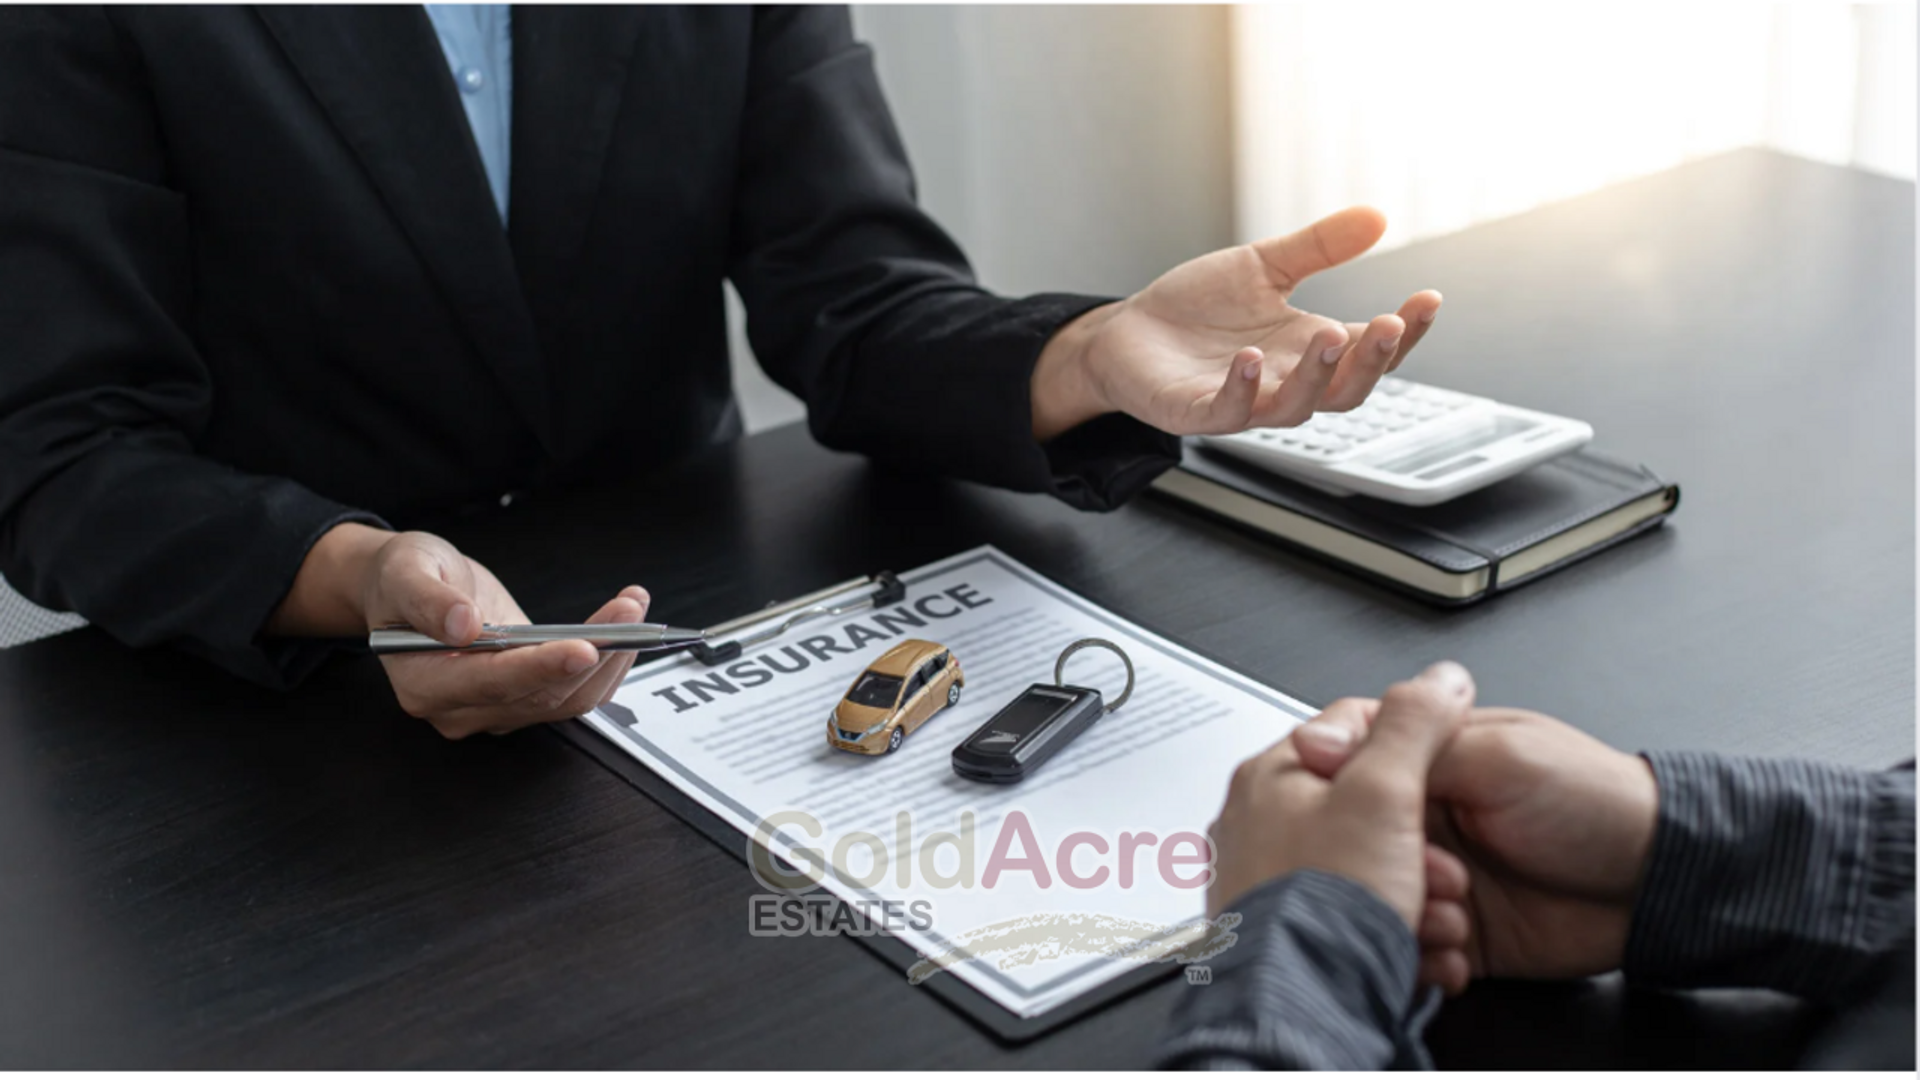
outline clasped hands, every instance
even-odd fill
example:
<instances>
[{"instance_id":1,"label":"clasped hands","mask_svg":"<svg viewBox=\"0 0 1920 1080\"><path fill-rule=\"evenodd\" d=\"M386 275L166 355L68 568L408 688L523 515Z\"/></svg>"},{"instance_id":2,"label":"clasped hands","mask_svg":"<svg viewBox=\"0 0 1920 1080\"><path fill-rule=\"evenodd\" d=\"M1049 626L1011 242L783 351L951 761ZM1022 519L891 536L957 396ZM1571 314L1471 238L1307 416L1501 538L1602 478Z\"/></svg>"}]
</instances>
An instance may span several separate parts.
<instances>
[{"instance_id":1,"label":"clasped hands","mask_svg":"<svg viewBox=\"0 0 1920 1080\"><path fill-rule=\"evenodd\" d=\"M1573 978L1619 968L1656 825L1658 798L1654 776L1644 759L1612 749L1559 720L1515 708L1475 708L1472 677L1458 664L1443 663L1389 689L1382 698L1340 700L1273 747L1239 766L1212 834L1216 860L1208 896L1210 915L1228 910L1253 887L1300 869L1315 869L1344 876L1371 890L1407 923L1421 947L1420 981L1456 994L1476 977Z\"/></svg>"}]
</instances>

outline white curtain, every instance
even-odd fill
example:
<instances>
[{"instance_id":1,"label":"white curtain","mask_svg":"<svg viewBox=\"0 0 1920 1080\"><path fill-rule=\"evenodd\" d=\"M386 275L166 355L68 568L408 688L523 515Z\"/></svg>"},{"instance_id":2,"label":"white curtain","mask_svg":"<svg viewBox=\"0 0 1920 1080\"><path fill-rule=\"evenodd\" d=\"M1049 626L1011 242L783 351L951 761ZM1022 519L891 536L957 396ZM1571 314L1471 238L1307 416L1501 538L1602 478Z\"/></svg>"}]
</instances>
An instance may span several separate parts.
<instances>
[{"instance_id":1,"label":"white curtain","mask_svg":"<svg viewBox=\"0 0 1920 1080\"><path fill-rule=\"evenodd\" d=\"M1347 204L1369 203L1388 213L1387 246L1464 227L1735 147L1758 145L1910 179L1916 174L1915 4L1633 2L1437 0L1415 3L1321 0L1305 3L1240 6L1233 14L1237 233L1242 240L1283 232Z\"/></svg>"}]
</instances>

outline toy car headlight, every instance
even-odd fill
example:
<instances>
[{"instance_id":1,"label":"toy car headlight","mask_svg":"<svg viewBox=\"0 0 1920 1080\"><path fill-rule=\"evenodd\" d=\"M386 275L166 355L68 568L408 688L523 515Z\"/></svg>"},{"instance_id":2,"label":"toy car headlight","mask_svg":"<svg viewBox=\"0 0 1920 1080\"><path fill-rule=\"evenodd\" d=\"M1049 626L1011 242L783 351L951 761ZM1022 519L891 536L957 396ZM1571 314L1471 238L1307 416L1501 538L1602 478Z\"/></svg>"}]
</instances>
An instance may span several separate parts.
<instances>
[{"instance_id":1,"label":"toy car headlight","mask_svg":"<svg viewBox=\"0 0 1920 1080\"><path fill-rule=\"evenodd\" d=\"M884 726L885 720L864 730L858 731L840 723L837 710L830 712L829 722L833 730L842 740L850 742L859 742Z\"/></svg>"}]
</instances>

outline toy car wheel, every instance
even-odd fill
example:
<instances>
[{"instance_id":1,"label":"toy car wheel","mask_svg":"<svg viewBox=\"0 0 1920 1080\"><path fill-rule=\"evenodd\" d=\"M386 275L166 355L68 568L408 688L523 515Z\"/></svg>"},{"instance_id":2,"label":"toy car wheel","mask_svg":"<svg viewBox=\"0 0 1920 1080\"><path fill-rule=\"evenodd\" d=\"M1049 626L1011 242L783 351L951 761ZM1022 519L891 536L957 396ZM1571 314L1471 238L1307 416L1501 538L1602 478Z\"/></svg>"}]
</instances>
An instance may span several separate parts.
<instances>
[{"instance_id":1,"label":"toy car wheel","mask_svg":"<svg viewBox=\"0 0 1920 1080\"><path fill-rule=\"evenodd\" d=\"M950 687L947 697L947 703L949 707L957 705L961 695L961 687L957 682Z\"/></svg>"},{"instance_id":2,"label":"toy car wheel","mask_svg":"<svg viewBox=\"0 0 1920 1080\"><path fill-rule=\"evenodd\" d=\"M892 731L889 737L887 753L891 753L897 750L903 741L903 730L899 727L895 727Z\"/></svg>"}]
</instances>

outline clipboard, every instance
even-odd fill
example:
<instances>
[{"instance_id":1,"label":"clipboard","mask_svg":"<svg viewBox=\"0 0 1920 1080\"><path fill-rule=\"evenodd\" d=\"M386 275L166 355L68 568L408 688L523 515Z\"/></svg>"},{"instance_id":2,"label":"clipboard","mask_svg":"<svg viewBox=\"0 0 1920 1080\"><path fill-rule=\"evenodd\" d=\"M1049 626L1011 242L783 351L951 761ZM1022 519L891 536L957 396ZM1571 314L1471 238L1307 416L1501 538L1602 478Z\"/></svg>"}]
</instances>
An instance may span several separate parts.
<instances>
[{"instance_id":1,"label":"clipboard","mask_svg":"<svg viewBox=\"0 0 1920 1080\"><path fill-rule=\"evenodd\" d=\"M695 651L679 661L705 667L733 663L747 646L763 644L809 622L903 602L914 581L961 561L1006 563L1004 556L989 547L917 569L905 582L892 574L872 574L762 609L710 628L707 655ZM1178 963L1147 963L1123 970L1036 1014L1021 1015L960 977L937 976L905 989L927 991L993 1037L1009 1045L1028 1042L1181 972ZM745 863L748 851L741 827L705 804L685 788L623 748L610 734L581 718L553 726L556 733ZM908 970L926 957L913 944L868 925L875 932L849 935L906 981ZM1305 702L1237 673L1196 651L1159 637L1161 650L1181 653L1237 685L1291 698L1296 715ZM1127 624L1125 617L1062 592L1088 613ZM1015 573L1059 592L1057 587L1013 563ZM911 602L925 604L936 592ZM1157 637L1135 623L1138 631Z\"/></svg>"},{"instance_id":2,"label":"clipboard","mask_svg":"<svg viewBox=\"0 0 1920 1080\"><path fill-rule=\"evenodd\" d=\"M907 596L906 586L890 571L854 579L789 601L771 603L762 610L704 629L705 640L693 646L690 651L702 664L714 666L738 659L746 647L771 640L810 620L836 617L858 611L902 602Z\"/></svg>"},{"instance_id":3,"label":"clipboard","mask_svg":"<svg viewBox=\"0 0 1920 1080\"><path fill-rule=\"evenodd\" d=\"M746 647L779 637L810 621L898 603L907 599L908 589L892 572L881 571L786 601L770 603L765 608L707 628L708 640L688 650L704 666L718 666L739 658ZM1178 973L1171 965L1146 965L1120 976L1037 1017L1022 1019L958 978L934 978L902 990L929 993L996 1039L1011 1045L1028 1042ZM550 727L563 739L701 833L746 866L740 832L576 718ZM908 969L923 958L915 948L882 931L851 937L905 980Z\"/></svg>"}]
</instances>

